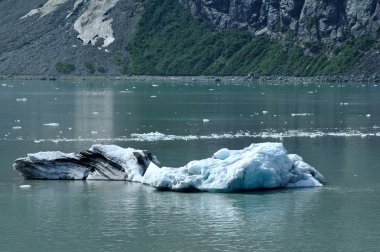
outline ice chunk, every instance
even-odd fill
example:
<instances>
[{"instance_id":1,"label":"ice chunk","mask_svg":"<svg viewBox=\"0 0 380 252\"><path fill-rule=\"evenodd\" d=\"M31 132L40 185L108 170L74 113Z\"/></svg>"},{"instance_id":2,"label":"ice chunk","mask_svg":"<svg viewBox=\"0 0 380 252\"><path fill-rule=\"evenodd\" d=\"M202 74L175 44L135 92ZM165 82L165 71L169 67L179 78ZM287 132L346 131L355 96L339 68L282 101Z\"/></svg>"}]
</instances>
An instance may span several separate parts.
<instances>
[{"instance_id":1,"label":"ice chunk","mask_svg":"<svg viewBox=\"0 0 380 252\"><path fill-rule=\"evenodd\" d=\"M55 127L59 127L59 123L47 123L43 124L43 126Z\"/></svg>"},{"instance_id":2,"label":"ice chunk","mask_svg":"<svg viewBox=\"0 0 380 252\"><path fill-rule=\"evenodd\" d=\"M261 143L259 144L253 144L248 147L241 150L234 150L222 149L215 153L213 158L196 161L192 161L183 167L177 168L172 168L164 167L160 169L155 165L151 163L148 168L143 178L142 183L158 188L173 190L194 190L214 192L226 192L267 188L300 187L307 187L322 186L323 176L311 166L304 162L301 157L292 154L288 155L284 147L281 143Z\"/></svg>"},{"instance_id":3,"label":"ice chunk","mask_svg":"<svg viewBox=\"0 0 380 252\"><path fill-rule=\"evenodd\" d=\"M230 150L226 148L224 148L220 150L215 153L214 153L213 157L217 159L223 160L229 157L230 155Z\"/></svg>"},{"instance_id":4,"label":"ice chunk","mask_svg":"<svg viewBox=\"0 0 380 252\"><path fill-rule=\"evenodd\" d=\"M138 150L131 148L123 148L116 145L93 145L90 149L92 152L101 154L102 155L109 160L123 167L124 171L124 175L127 180L135 182L141 182L143 176L150 162L152 161L156 163L159 163L156 157L149 152L148 151ZM91 173L88 179L92 179L96 176Z\"/></svg>"}]
</instances>

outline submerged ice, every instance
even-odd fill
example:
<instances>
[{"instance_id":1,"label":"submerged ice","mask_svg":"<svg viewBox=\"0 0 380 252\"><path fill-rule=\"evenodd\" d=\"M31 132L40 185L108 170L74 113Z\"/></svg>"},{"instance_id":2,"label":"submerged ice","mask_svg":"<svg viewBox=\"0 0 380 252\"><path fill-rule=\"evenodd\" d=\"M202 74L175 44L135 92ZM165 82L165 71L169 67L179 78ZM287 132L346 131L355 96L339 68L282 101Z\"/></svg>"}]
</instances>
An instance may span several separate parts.
<instances>
[{"instance_id":1,"label":"submerged ice","mask_svg":"<svg viewBox=\"0 0 380 252\"><path fill-rule=\"evenodd\" d=\"M295 154L288 154L282 143L261 143L253 144L241 150L231 150L224 148L214 153L212 157L201 160L192 161L180 168L160 167L156 157L149 152L130 148L124 148L114 145L93 145L90 149L77 154L67 154L59 152L41 152L34 154L30 154L25 158L17 159L14 164L14 169L19 170L25 179L66 179L111 180L124 180L142 183L157 188L178 191L190 191L227 192L258 189L294 187L313 187L322 186L323 176L315 169L303 161L301 157Z\"/></svg>"}]
</instances>

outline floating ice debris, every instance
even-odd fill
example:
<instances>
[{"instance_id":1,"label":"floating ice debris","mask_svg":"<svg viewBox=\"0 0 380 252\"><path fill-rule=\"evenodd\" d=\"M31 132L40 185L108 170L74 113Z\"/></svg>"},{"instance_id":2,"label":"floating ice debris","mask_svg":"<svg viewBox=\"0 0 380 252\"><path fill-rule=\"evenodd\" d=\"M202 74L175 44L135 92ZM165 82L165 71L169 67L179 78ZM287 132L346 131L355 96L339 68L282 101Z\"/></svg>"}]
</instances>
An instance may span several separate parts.
<instances>
[{"instance_id":1,"label":"floating ice debris","mask_svg":"<svg viewBox=\"0 0 380 252\"><path fill-rule=\"evenodd\" d=\"M17 98L16 101L19 102L26 102L29 100L26 98Z\"/></svg>"},{"instance_id":2,"label":"floating ice debris","mask_svg":"<svg viewBox=\"0 0 380 252\"><path fill-rule=\"evenodd\" d=\"M6 87L8 85L4 83L0 85L3 87Z\"/></svg>"},{"instance_id":3,"label":"floating ice debris","mask_svg":"<svg viewBox=\"0 0 380 252\"><path fill-rule=\"evenodd\" d=\"M342 102L338 104L341 106L348 106L350 104L347 102Z\"/></svg>"},{"instance_id":4,"label":"floating ice debris","mask_svg":"<svg viewBox=\"0 0 380 252\"><path fill-rule=\"evenodd\" d=\"M59 127L59 123L47 123L43 124L43 126L55 127Z\"/></svg>"},{"instance_id":5,"label":"floating ice debris","mask_svg":"<svg viewBox=\"0 0 380 252\"><path fill-rule=\"evenodd\" d=\"M226 148L217 151L212 158L189 162L186 166L178 168L158 167L158 162L155 156L148 152L129 148L125 149L115 145L93 145L90 149L77 154L68 154L60 152L42 152L31 154L24 158L17 159L13 165L14 169L20 171L25 179L35 179L120 180L139 182L158 188L180 191L187 190L194 190L214 192L226 192L267 188L302 187L315 187L322 186L324 178L318 171L303 161L300 156L293 154L288 154L281 143L261 143L252 145L241 150L230 150Z\"/></svg>"},{"instance_id":6,"label":"floating ice debris","mask_svg":"<svg viewBox=\"0 0 380 252\"><path fill-rule=\"evenodd\" d=\"M100 112L95 112L97 111L91 113L94 115L98 115L99 113Z\"/></svg>"},{"instance_id":7,"label":"floating ice debris","mask_svg":"<svg viewBox=\"0 0 380 252\"><path fill-rule=\"evenodd\" d=\"M149 96L152 98L157 98L157 96L153 95Z\"/></svg>"},{"instance_id":8,"label":"floating ice debris","mask_svg":"<svg viewBox=\"0 0 380 252\"><path fill-rule=\"evenodd\" d=\"M21 130L23 128L20 126L15 126L11 128L14 130Z\"/></svg>"},{"instance_id":9,"label":"floating ice debris","mask_svg":"<svg viewBox=\"0 0 380 252\"><path fill-rule=\"evenodd\" d=\"M266 110L262 111L263 116L264 115L268 114L268 111L264 111Z\"/></svg>"},{"instance_id":10,"label":"floating ice debris","mask_svg":"<svg viewBox=\"0 0 380 252\"><path fill-rule=\"evenodd\" d=\"M208 119L203 119L203 123L207 123L211 120Z\"/></svg>"},{"instance_id":11,"label":"floating ice debris","mask_svg":"<svg viewBox=\"0 0 380 252\"><path fill-rule=\"evenodd\" d=\"M97 135L98 133L98 131L91 131L91 133L90 131L91 135Z\"/></svg>"},{"instance_id":12,"label":"floating ice debris","mask_svg":"<svg viewBox=\"0 0 380 252\"><path fill-rule=\"evenodd\" d=\"M160 85L154 84L152 84L152 87L158 87Z\"/></svg>"},{"instance_id":13,"label":"floating ice debris","mask_svg":"<svg viewBox=\"0 0 380 252\"><path fill-rule=\"evenodd\" d=\"M366 117L369 118L371 117L371 114L366 114Z\"/></svg>"},{"instance_id":14,"label":"floating ice debris","mask_svg":"<svg viewBox=\"0 0 380 252\"><path fill-rule=\"evenodd\" d=\"M329 131L316 130L312 131L294 130L278 131L272 130L268 130L260 132L250 132L226 133L203 135L176 135L164 134L159 132L141 133L132 133L129 137L125 136L110 138L84 138L80 137L74 138L38 139L33 140L35 143L48 142L95 142L93 141L102 142L145 142L168 141L184 141L207 140L250 138L273 139L282 140L285 138L311 138L334 137L342 138L361 137L380 137L380 132L365 130L354 130L349 129L345 130ZM8 134L4 136L10 135Z\"/></svg>"},{"instance_id":15,"label":"floating ice debris","mask_svg":"<svg viewBox=\"0 0 380 252\"><path fill-rule=\"evenodd\" d=\"M312 116L315 114L311 113L292 113L291 115L292 117L301 116Z\"/></svg>"},{"instance_id":16,"label":"floating ice debris","mask_svg":"<svg viewBox=\"0 0 380 252\"><path fill-rule=\"evenodd\" d=\"M31 185L20 185L20 188L23 189L27 189L31 188Z\"/></svg>"}]
</instances>

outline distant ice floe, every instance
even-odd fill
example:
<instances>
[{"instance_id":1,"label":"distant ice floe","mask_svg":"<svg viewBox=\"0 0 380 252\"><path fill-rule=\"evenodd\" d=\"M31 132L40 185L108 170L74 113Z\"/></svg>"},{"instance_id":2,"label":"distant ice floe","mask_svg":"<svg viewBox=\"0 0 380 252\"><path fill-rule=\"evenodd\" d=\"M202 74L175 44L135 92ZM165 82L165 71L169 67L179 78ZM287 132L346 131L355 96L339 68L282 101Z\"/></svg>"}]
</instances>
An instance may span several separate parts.
<instances>
[{"instance_id":1,"label":"distant ice floe","mask_svg":"<svg viewBox=\"0 0 380 252\"><path fill-rule=\"evenodd\" d=\"M19 102L26 102L29 100L26 98L16 98L16 101Z\"/></svg>"},{"instance_id":2,"label":"distant ice floe","mask_svg":"<svg viewBox=\"0 0 380 252\"><path fill-rule=\"evenodd\" d=\"M287 138L304 137L313 138L330 136L335 137L361 137L380 136L380 132L369 132L354 130L345 130L333 132L326 132L317 130L315 131L290 130L281 132L279 131L272 131L267 131L255 133L247 132L229 133L221 134L199 135L170 135L157 132L144 133L140 134L135 133L130 135L131 137L127 140L142 141L167 141L182 140L187 141L191 140L214 139L223 139L246 138L263 138L280 139Z\"/></svg>"},{"instance_id":3,"label":"distant ice floe","mask_svg":"<svg viewBox=\"0 0 380 252\"><path fill-rule=\"evenodd\" d=\"M321 187L324 180L323 176L315 169L303 161L300 156L293 154L288 154L282 143L261 143L253 144L241 150L230 150L226 148L219 150L210 158L192 161L180 168L160 167L156 157L149 152L130 148L124 148L114 145L93 145L89 150L83 151L79 154L56 152L42 152L31 154L24 158L17 159L13 165L14 169L19 171L25 179L62 179L93 180L124 180L142 183L157 188L178 191L189 191L228 192L257 189L295 187Z\"/></svg>"},{"instance_id":4,"label":"distant ice floe","mask_svg":"<svg viewBox=\"0 0 380 252\"><path fill-rule=\"evenodd\" d=\"M301 116L299 117L312 116L315 114L311 113L292 113L291 116L294 117Z\"/></svg>"},{"instance_id":5,"label":"distant ice floe","mask_svg":"<svg viewBox=\"0 0 380 252\"><path fill-rule=\"evenodd\" d=\"M54 127L59 127L59 123L47 123L43 124L43 126Z\"/></svg>"}]
</instances>

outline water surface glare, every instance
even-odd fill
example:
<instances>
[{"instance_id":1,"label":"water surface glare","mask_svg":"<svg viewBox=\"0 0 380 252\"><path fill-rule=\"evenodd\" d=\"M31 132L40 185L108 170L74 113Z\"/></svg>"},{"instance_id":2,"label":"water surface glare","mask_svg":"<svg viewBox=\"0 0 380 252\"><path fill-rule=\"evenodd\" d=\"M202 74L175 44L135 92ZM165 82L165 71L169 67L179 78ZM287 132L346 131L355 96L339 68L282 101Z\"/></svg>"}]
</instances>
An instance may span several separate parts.
<instances>
[{"instance_id":1,"label":"water surface glare","mask_svg":"<svg viewBox=\"0 0 380 252\"><path fill-rule=\"evenodd\" d=\"M321 84L317 83L293 85L230 83L183 81L117 81L0 81L0 251L281 251L377 251L380 246L380 154L380 87L374 84ZM116 144L125 147L147 149L155 153L164 166L182 166L191 160L208 157L220 148L241 149L252 142L282 141L289 152L299 154L325 176L327 183L323 188L261 191L229 194L162 192L136 183L87 181L24 181L12 168L13 160L33 152L52 150L77 153L95 143ZM29 184L31 188L19 188Z\"/></svg>"}]
</instances>

